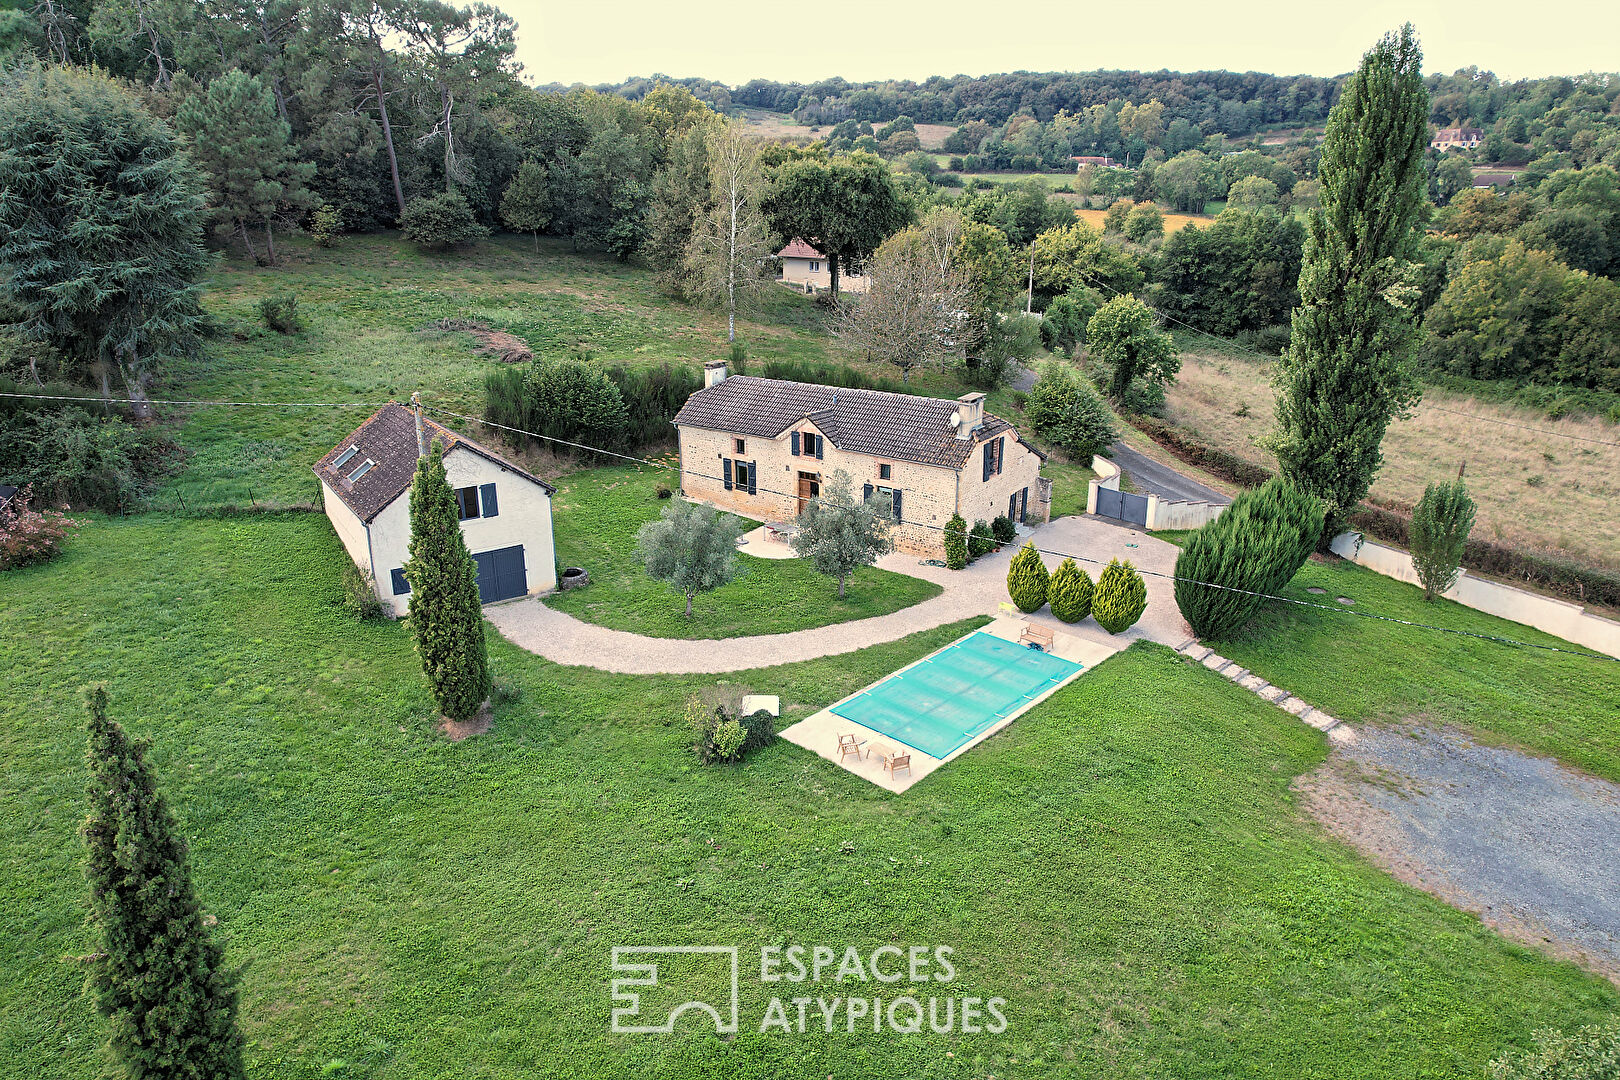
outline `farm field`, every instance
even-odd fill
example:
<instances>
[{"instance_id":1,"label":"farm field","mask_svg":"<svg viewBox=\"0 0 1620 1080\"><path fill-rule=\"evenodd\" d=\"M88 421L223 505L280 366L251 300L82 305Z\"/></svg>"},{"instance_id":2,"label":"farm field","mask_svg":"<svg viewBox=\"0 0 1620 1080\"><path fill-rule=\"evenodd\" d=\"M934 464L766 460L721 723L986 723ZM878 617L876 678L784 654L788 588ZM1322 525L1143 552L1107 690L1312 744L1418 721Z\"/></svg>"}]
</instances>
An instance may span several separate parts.
<instances>
[{"instance_id":1,"label":"farm field","mask_svg":"<svg viewBox=\"0 0 1620 1080\"><path fill-rule=\"evenodd\" d=\"M806 142L827 137L832 125L812 127L799 124L790 115L756 108L744 108L736 109L736 114L746 121L753 133L764 138ZM955 130L956 125L917 123L915 127L922 149L926 151L940 151L945 139ZM873 124L874 129L880 129L885 125L880 122Z\"/></svg>"},{"instance_id":2,"label":"farm field","mask_svg":"<svg viewBox=\"0 0 1620 1080\"><path fill-rule=\"evenodd\" d=\"M1602 566L1620 567L1620 533L1613 527L1620 510L1620 447L1599 444L1620 439L1615 426L1598 419L1567 417L1553 422L1544 414L1429 388L1412 418L1392 423L1384 443L1385 464L1371 492L1374 497L1413 505L1429 482L1452 479L1464 462L1471 495L1479 505L1474 534L1529 549L1565 555ZM1255 444L1272 425L1275 398L1265 363L1233 354L1186 351L1177 381L1167 392L1168 419L1206 442L1271 468L1276 461ZM1593 441L1579 441L1526 429L1544 429ZM1481 422L1458 412L1523 426Z\"/></svg>"},{"instance_id":3,"label":"farm field","mask_svg":"<svg viewBox=\"0 0 1620 1080\"><path fill-rule=\"evenodd\" d=\"M343 1077L538 1076L1084 1077L1467 1077L1538 1028L1595 1022L1620 1008L1615 986L1497 936L1475 920L1381 873L1302 816L1288 785L1324 759L1323 737L1220 677L1155 646L1138 646L1108 661L903 797L892 796L787 743L776 743L733 769L694 766L678 720L685 696L710 683L703 677L633 677L557 667L490 637L500 692L492 734L454 745L439 737L404 626L354 623L338 606L341 547L320 515L291 513L206 519L155 515L93 523L58 562L8 575L0 611L0 788L11 811L0 824L0 1077L92 1077L101 1030L65 957L88 951L76 826L83 812L82 687L106 683L116 718L153 741L152 760L191 849L199 892L241 974L249 1075L270 1080ZM759 1034L756 1022L774 988L743 981L743 1031L730 1041L690 1028L662 1038L609 1034L611 947L661 942L763 944L833 941L860 945L938 943L955 949L956 994L1005 997L1006 1032L915 1038L837 1033ZM780 695L790 722L967 632L969 621L848 656L726 676L747 689ZM1553 699L1573 688L1530 670L1521 689Z\"/></svg>"},{"instance_id":4,"label":"farm field","mask_svg":"<svg viewBox=\"0 0 1620 1080\"><path fill-rule=\"evenodd\" d=\"M1166 236L1188 225L1202 228L1214 223L1215 218L1214 214L1194 215L1164 211L1163 216ZM1101 229L1106 215L1106 210L1077 209L1076 213L1079 218L1096 228Z\"/></svg>"}]
</instances>

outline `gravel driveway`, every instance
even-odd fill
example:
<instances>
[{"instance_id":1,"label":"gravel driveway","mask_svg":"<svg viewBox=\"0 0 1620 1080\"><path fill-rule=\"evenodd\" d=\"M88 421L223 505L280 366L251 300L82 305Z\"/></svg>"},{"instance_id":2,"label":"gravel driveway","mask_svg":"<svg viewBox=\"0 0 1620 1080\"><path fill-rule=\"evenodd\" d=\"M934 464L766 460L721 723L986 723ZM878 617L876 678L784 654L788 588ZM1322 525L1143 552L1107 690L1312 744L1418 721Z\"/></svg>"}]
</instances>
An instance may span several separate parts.
<instances>
[{"instance_id":1,"label":"gravel driveway","mask_svg":"<svg viewBox=\"0 0 1620 1080\"><path fill-rule=\"evenodd\" d=\"M1364 725L1354 743L1337 749L1325 765L1297 785L1307 809L1332 831L1399 878L1478 916L1503 934L1577 962L1620 983L1620 786L1575 772L1560 763L1512 749L1480 745L1457 731Z\"/></svg>"}]
</instances>

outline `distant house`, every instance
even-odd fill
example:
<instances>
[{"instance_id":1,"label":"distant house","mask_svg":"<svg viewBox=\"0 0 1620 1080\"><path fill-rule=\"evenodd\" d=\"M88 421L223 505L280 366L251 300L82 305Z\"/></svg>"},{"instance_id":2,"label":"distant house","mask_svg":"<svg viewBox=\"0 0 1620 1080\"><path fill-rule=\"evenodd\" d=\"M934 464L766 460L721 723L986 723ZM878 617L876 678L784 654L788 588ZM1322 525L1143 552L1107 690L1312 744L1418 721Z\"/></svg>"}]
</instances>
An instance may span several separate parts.
<instances>
[{"instance_id":1,"label":"distant house","mask_svg":"<svg viewBox=\"0 0 1620 1080\"><path fill-rule=\"evenodd\" d=\"M831 288L831 277L829 265L824 254L801 239L796 238L775 255L783 272L780 280L785 284L798 286L802 289L827 290ZM840 289L863 294L870 288L870 277L840 271Z\"/></svg>"},{"instance_id":2,"label":"distant house","mask_svg":"<svg viewBox=\"0 0 1620 1080\"><path fill-rule=\"evenodd\" d=\"M1477 148L1483 139L1484 133L1482 129L1469 127L1440 128L1431 139L1431 147L1442 152L1453 150Z\"/></svg>"},{"instance_id":3,"label":"distant house","mask_svg":"<svg viewBox=\"0 0 1620 1080\"><path fill-rule=\"evenodd\" d=\"M1484 171L1476 171L1473 176L1473 187L1489 189L1504 188L1512 185L1516 176L1512 171L1494 170L1486 170Z\"/></svg>"},{"instance_id":4,"label":"distant house","mask_svg":"<svg viewBox=\"0 0 1620 1080\"><path fill-rule=\"evenodd\" d=\"M951 400L727 374L724 361L706 365L704 389L692 395L674 419L679 435L682 489L686 496L763 521L792 522L838 469L850 475L855 499L887 501L896 522L895 538L898 549L924 557L943 558L943 528L956 512L969 524L1006 514L1016 522L1043 522L1050 516L1050 484L1038 473L1045 456L1022 441L1009 423L984 411L984 393L973 393Z\"/></svg>"},{"instance_id":5,"label":"distant house","mask_svg":"<svg viewBox=\"0 0 1620 1080\"><path fill-rule=\"evenodd\" d=\"M407 613L409 586L403 574L411 533L408 492L420 457L416 415L403 404L386 404L313 466L322 488L326 513L355 564L370 574L380 599L398 615ZM429 420L421 420L423 439L443 445L446 474L457 498L463 536L476 564L481 600L489 602L549 591L556 585L550 485L480 445Z\"/></svg>"},{"instance_id":6,"label":"distant house","mask_svg":"<svg viewBox=\"0 0 1620 1080\"><path fill-rule=\"evenodd\" d=\"M1075 156L1071 158L1076 164L1076 170L1088 165L1103 168L1121 168L1120 163L1114 162L1110 156Z\"/></svg>"}]
</instances>

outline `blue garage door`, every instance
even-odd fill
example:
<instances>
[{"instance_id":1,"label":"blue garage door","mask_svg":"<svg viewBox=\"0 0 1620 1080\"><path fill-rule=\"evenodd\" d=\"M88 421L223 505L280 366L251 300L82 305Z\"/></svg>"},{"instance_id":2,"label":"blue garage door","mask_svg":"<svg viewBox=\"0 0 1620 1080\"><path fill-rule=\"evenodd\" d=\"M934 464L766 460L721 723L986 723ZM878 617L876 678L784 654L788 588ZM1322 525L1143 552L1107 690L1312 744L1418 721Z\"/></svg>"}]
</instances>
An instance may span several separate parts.
<instances>
[{"instance_id":1,"label":"blue garage door","mask_svg":"<svg viewBox=\"0 0 1620 1080\"><path fill-rule=\"evenodd\" d=\"M525 595L527 591L526 580L526 570L523 545L474 554L481 602L486 603Z\"/></svg>"}]
</instances>

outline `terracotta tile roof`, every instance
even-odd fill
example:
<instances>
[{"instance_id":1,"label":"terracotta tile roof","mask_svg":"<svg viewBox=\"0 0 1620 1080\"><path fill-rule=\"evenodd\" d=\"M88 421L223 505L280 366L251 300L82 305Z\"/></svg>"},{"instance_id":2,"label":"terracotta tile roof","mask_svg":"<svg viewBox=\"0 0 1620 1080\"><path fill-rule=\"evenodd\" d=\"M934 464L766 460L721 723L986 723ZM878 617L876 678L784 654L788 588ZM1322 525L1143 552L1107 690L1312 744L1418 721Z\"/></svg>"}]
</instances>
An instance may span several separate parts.
<instances>
[{"instance_id":1,"label":"terracotta tile roof","mask_svg":"<svg viewBox=\"0 0 1620 1080\"><path fill-rule=\"evenodd\" d=\"M748 376L733 376L692 395L674 419L675 424L771 439L807 417L835 447L845 451L958 470L966 464L975 442L956 438L951 422L959 406L957 401L889 392L843 388ZM986 412L978 436L983 438L1016 431L1005 421Z\"/></svg>"},{"instance_id":2,"label":"terracotta tile roof","mask_svg":"<svg viewBox=\"0 0 1620 1080\"><path fill-rule=\"evenodd\" d=\"M793 258L824 259L825 255L799 238L795 238L777 254L778 258Z\"/></svg>"},{"instance_id":3,"label":"terracotta tile roof","mask_svg":"<svg viewBox=\"0 0 1620 1080\"><path fill-rule=\"evenodd\" d=\"M312 466L315 473L361 521L368 523L409 488L419 458L414 415L408 407L392 402L382 407ZM429 441L438 440L447 453L459 447L469 450L542 487L550 496L556 489L501 456L431 420L423 418ZM367 460L375 463L356 479L350 479ZM345 459L345 454L352 446L356 451Z\"/></svg>"}]
</instances>

